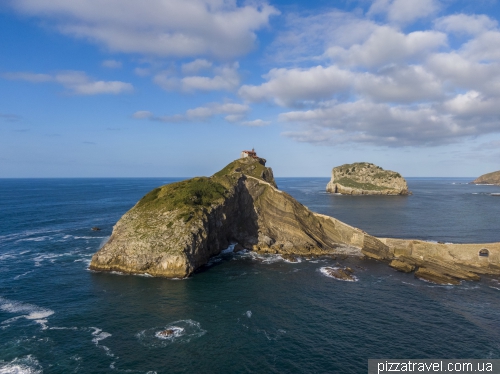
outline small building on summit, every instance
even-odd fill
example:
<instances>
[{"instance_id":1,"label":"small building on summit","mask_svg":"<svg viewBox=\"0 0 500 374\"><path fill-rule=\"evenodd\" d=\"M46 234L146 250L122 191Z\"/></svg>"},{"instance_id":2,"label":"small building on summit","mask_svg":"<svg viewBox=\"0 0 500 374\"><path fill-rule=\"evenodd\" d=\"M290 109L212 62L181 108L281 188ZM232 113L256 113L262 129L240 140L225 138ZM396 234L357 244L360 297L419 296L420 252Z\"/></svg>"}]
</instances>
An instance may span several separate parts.
<instances>
[{"instance_id":1,"label":"small building on summit","mask_svg":"<svg viewBox=\"0 0 500 374\"><path fill-rule=\"evenodd\" d=\"M245 150L241 152L241 158L251 157L253 158L257 158L257 155L253 147L251 151Z\"/></svg>"}]
</instances>

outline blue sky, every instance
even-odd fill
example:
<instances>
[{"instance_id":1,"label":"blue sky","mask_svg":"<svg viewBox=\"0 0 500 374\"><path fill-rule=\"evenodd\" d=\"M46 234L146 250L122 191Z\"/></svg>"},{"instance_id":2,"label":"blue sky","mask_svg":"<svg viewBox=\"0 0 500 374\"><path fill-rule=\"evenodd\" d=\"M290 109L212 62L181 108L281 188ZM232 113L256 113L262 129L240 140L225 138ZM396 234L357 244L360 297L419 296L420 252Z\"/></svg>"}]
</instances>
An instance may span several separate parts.
<instances>
[{"instance_id":1,"label":"blue sky","mask_svg":"<svg viewBox=\"0 0 500 374\"><path fill-rule=\"evenodd\" d=\"M0 5L0 177L138 177L210 175L238 157L241 150L254 147L260 156L266 158L277 176L329 176L331 169L344 163L369 161L407 176L456 176L473 177L500 169L500 9L498 0L367 0L319 1L147 0L5 0Z\"/></svg>"}]
</instances>

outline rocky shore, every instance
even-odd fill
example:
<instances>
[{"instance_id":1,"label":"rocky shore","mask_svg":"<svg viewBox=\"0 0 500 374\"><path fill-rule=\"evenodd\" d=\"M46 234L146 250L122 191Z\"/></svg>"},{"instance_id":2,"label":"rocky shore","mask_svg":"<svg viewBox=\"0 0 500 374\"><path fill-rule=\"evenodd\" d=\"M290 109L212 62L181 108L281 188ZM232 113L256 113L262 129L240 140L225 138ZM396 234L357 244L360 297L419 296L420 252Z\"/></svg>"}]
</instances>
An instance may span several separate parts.
<instances>
[{"instance_id":1,"label":"rocky shore","mask_svg":"<svg viewBox=\"0 0 500 374\"><path fill-rule=\"evenodd\" d=\"M186 278L232 243L238 251L244 248L262 253L280 254L291 262L298 256L310 257L320 255L336 256L341 255L364 256L389 263L399 271L413 272L419 278L437 283L455 284L461 280L479 280L478 274L500 274L500 243L484 244L443 244L412 240L377 238L334 218L312 212L289 195L277 188L271 169L265 166L266 162L263 158L242 158L231 163L211 177L200 177L159 187L146 195L118 221L108 242L92 258L89 269L103 271L118 271L128 273L145 273L155 276L174 278ZM345 269L332 275L342 278Z\"/></svg>"},{"instance_id":2,"label":"rocky shore","mask_svg":"<svg viewBox=\"0 0 500 374\"><path fill-rule=\"evenodd\" d=\"M470 183L475 184L491 184L500 185L500 171L495 171L497 172L493 172L482 175Z\"/></svg>"},{"instance_id":3,"label":"rocky shore","mask_svg":"<svg viewBox=\"0 0 500 374\"><path fill-rule=\"evenodd\" d=\"M349 195L407 195L412 193L408 189L406 180L398 173L384 169L371 163L360 163L346 164L333 168L330 181L325 188L327 192L344 194Z\"/></svg>"}]
</instances>

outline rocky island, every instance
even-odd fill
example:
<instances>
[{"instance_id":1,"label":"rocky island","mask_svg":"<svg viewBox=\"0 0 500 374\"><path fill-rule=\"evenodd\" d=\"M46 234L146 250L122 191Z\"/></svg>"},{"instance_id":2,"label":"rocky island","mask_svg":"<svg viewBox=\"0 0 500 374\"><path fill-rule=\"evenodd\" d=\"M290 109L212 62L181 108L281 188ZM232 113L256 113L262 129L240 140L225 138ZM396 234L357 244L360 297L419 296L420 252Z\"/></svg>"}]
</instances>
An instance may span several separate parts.
<instances>
[{"instance_id":1,"label":"rocky island","mask_svg":"<svg viewBox=\"0 0 500 374\"><path fill-rule=\"evenodd\" d=\"M280 254L285 257L341 254L367 257L386 262L398 270L408 272L415 271L415 275L423 279L437 283L456 284L462 279L479 279L478 274L500 274L500 243L482 244L443 244L412 240L377 238L334 218L312 212L288 194L278 189L271 169L266 167L266 160L253 155L234 161L210 177L199 177L158 187L147 194L118 221L108 242L92 257L90 269L101 271L115 271L173 278L186 278L231 244L262 253Z\"/></svg>"},{"instance_id":2,"label":"rocky island","mask_svg":"<svg viewBox=\"0 0 500 374\"><path fill-rule=\"evenodd\" d=\"M330 181L327 185L326 190L327 192L344 194L349 195L407 195L412 193L408 189L407 182L399 173L383 169L371 163L361 162L360 163L346 164L333 168Z\"/></svg>"},{"instance_id":3,"label":"rocky island","mask_svg":"<svg viewBox=\"0 0 500 374\"><path fill-rule=\"evenodd\" d=\"M500 171L495 171L497 172L493 172L482 175L470 183L475 184L489 184L500 185Z\"/></svg>"}]
</instances>

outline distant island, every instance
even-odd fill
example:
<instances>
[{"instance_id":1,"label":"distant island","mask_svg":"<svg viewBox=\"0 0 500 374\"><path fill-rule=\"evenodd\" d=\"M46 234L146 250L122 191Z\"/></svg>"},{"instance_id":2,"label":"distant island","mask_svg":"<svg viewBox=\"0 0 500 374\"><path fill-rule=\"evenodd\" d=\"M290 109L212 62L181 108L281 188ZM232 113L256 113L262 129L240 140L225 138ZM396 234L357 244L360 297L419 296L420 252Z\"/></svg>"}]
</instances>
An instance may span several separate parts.
<instances>
[{"instance_id":1,"label":"distant island","mask_svg":"<svg viewBox=\"0 0 500 374\"><path fill-rule=\"evenodd\" d=\"M411 194L406 181L399 173L393 171L385 170L378 166L371 163L363 162L347 164L333 168L330 181L325 188L327 192L349 195L407 195Z\"/></svg>"},{"instance_id":2,"label":"distant island","mask_svg":"<svg viewBox=\"0 0 500 374\"><path fill-rule=\"evenodd\" d=\"M496 171L494 172L493 172L482 175L470 183L475 184L489 184L500 185L500 171Z\"/></svg>"},{"instance_id":3,"label":"distant island","mask_svg":"<svg viewBox=\"0 0 500 374\"><path fill-rule=\"evenodd\" d=\"M115 271L172 278L185 278L207 263L209 259L233 244L236 251L245 249L262 253L280 254L283 258L292 259L296 256L364 256L386 262L399 271L412 272L419 278L436 283L457 284L462 280L479 280L478 274L500 274L500 243L482 244L448 244L412 240L377 238L331 217L313 212L286 193L278 189L271 169L265 166L266 160L257 156L254 150L243 152L241 158L232 162L211 177L199 177L158 187L147 194L117 222L107 243L92 257L90 269L101 271ZM330 270L331 276L341 276L346 279L352 278L352 269L345 268L340 271Z\"/></svg>"}]
</instances>

